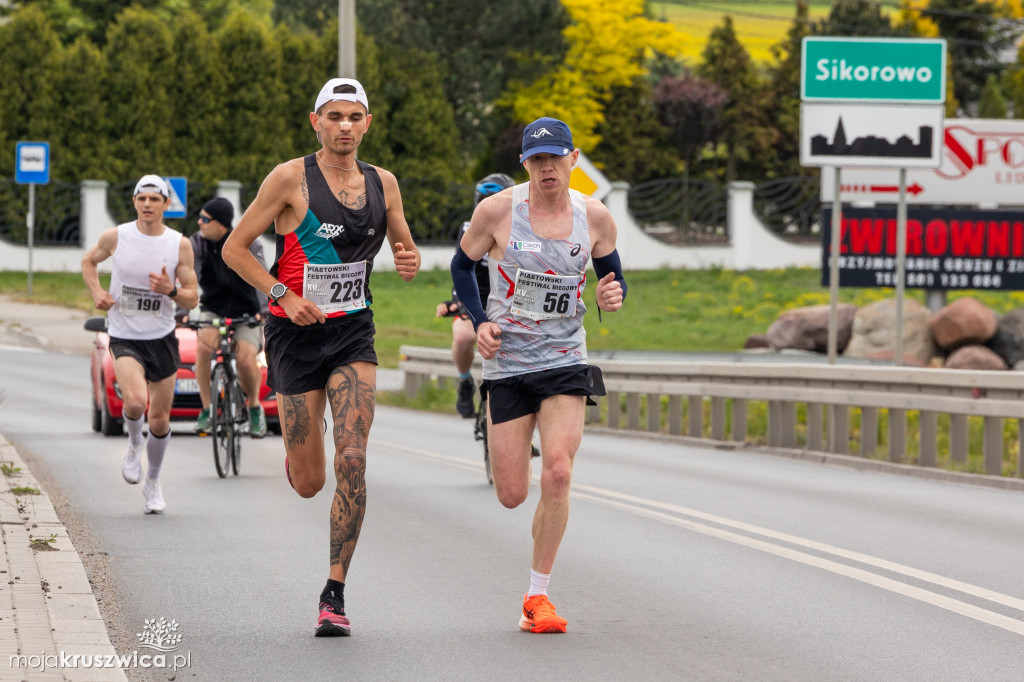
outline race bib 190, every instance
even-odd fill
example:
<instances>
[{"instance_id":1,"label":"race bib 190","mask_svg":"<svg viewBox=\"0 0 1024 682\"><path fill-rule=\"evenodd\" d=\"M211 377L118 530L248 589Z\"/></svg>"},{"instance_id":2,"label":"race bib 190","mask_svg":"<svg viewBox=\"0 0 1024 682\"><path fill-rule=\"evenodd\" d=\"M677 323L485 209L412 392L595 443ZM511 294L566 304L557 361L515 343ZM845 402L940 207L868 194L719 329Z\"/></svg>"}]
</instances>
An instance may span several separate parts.
<instances>
[{"instance_id":1,"label":"race bib 190","mask_svg":"<svg viewBox=\"0 0 1024 682\"><path fill-rule=\"evenodd\" d=\"M510 309L513 314L536 320L564 318L574 317L576 313L578 287L581 281L581 276L560 276L519 269L516 275L514 293Z\"/></svg>"},{"instance_id":2,"label":"race bib 190","mask_svg":"<svg viewBox=\"0 0 1024 682\"><path fill-rule=\"evenodd\" d=\"M303 297L312 302L325 314L360 310L366 308L365 293L366 261L356 263L340 264L320 264L306 263L304 267L303 288Z\"/></svg>"},{"instance_id":3,"label":"race bib 190","mask_svg":"<svg viewBox=\"0 0 1024 682\"><path fill-rule=\"evenodd\" d=\"M152 291L147 288L138 287L122 284L119 305L122 314L129 316L144 316L159 317L163 301L164 295Z\"/></svg>"}]
</instances>

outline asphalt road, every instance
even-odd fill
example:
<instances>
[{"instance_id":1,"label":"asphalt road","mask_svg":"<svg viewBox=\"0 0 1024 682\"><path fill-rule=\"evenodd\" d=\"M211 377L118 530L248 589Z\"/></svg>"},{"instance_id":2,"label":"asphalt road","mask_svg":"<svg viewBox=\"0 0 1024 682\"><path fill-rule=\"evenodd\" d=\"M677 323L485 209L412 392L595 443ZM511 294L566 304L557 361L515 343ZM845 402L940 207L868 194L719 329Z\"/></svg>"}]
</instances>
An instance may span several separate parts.
<instances>
[{"instance_id":1,"label":"asphalt road","mask_svg":"<svg viewBox=\"0 0 1024 682\"><path fill-rule=\"evenodd\" d=\"M214 471L210 442L177 429L162 474L168 509L164 516L143 516L141 490L121 481L119 465L127 441L90 432L87 357L0 348L0 430L33 464L33 471L59 490L75 541L95 575L116 649L128 652L145 619L176 619L192 664L177 680L517 680L538 678L574 680L1020 680L1024 666L1024 494L753 454L588 433L577 461L572 515L549 593L570 626L567 635L533 635L517 631L518 610L529 580L530 524L537 491L520 510L503 510L487 484L469 420L381 407L377 412L368 455L368 510L345 595L355 634L347 639L314 639L317 598L327 572L329 492L303 501L284 480L281 438L244 442L241 476L220 480Z\"/></svg>"}]
</instances>

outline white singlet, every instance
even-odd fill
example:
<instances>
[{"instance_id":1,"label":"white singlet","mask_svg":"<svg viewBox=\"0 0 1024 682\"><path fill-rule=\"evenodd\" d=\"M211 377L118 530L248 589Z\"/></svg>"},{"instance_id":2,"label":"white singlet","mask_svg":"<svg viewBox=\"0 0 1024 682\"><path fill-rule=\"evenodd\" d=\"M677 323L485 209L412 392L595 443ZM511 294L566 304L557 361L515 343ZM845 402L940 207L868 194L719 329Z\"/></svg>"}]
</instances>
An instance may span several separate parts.
<instances>
[{"instance_id":1,"label":"white singlet","mask_svg":"<svg viewBox=\"0 0 1024 682\"><path fill-rule=\"evenodd\" d=\"M142 233L134 222L118 225L118 242L112 258L112 271L110 293L116 304L108 311L108 331L112 337L125 339L146 340L162 338L175 329L174 302L169 296L150 291L149 273L160 273L165 266L173 284L179 257L182 234L165 226L160 236L149 236Z\"/></svg>"}]
</instances>

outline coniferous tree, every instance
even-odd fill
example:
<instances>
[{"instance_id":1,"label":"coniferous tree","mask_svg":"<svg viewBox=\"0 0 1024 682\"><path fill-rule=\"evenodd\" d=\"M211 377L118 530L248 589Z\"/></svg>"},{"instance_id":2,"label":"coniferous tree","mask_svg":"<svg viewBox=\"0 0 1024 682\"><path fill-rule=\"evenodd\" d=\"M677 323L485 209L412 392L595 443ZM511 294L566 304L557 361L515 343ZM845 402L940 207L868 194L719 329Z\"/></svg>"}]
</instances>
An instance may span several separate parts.
<instances>
[{"instance_id":1,"label":"coniferous tree","mask_svg":"<svg viewBox=\"0 0 1024 682\"><path fill-rule=\"evenodd\" d=\"M58 100L53 74L59 72L62 55L59 39L42 12L36 8L29 8L17 14L8 22L0 26L0 144L7 153L0 155L0 175L13 177L15 168L14 143L23 140L51 141L58 132L55 119ZM51 159L58 152L51 145ZM32 40L26 40L25 36L32 36Z\"/></svg>"},{"instance_id":2,"label":"coniferous tree","mask_svg":"<svg viewBox=\"0 0 1024 682\"><path fill-rule=\"evenodd\" d=\"M993 74L989 76L984 88L981 92L978 107L978 116L981 118L994 119L1003 119L1007 118L1007 100L1003 95L997 77Z\"/></svg>"},{"instance_id":3,"label":"coniferous tree","mask_svg":"<svg viewBox=\"0 0 1024 682\"><path fill-rule=\"evenodd\" d=\"M226 94L226 74L218 61L219 54L215 39L208 31L206 22L194 12L186 12L174 28L173 51L173 85L172 94L173 110L170 120L176 140L188 141L173 148L174 158L167 161L176 169L176 174L186 176L191 180L209 184L221 179L228 179L226 159L219 151L223 142L220 137L220 126Z\"/></svg>"},{"instance_id":4,"label":"coniferous tree","mask_svg":"<svg viewBox=\"0 0 1024 682\"><path fill-rule=\"evenodd\" d=\"M727 157L725 178L727 182L737 179L739 173L747 179L758 179L764 175L760 162L770 154L776 140L774 128L764 118L760 93L763 88L747 51L740 43L733 28L731 17L726 17L722 25L712 29L703 53L703 62L695 69L698 75L719 85L729 95L722 116L721 141L725 144Z\"/></svg>"},{"instance_id":5,"label":"coniferous tree","mask_svg":"<svg viewBox=\"0 0 1024 682\"><path fill-rule=\"evenodd\" d=\"M55 75L55 83L60 99L55 112L60 129L52 159L52 175L64 181L77 182L86 179L103 179L108 177L110 160L114 152L109 130L109 104L104 95L104 81L107 70L106 62L100 50L87 38L83 36L62 51L62 65Z\"/></svg>"},{"instance_id":6,"label":"coniferous tree","mask_svg":"<svg viewBox=\"0 0 1024 682\"><path fill-rule=\"evenodd\" d=\"M982 0L931 0L926 8L921 11L921 16L928 19L938 27L939 35L947 40L947 58L952 70L953 92L962 109L970 115L976 113L981 91L991 74L999 76L1005 68L1002 60L1005 53L1013 47L1020 34L1019 22L1007 22L1005 7Z\"/></svg>"},{"instance_id":7,"label":"coniferous tree","mask_svg":"<svg viewBox=\"0 0 1024 682\"><path fill-rule=\"evenodd\" d=\"M776 144L772 148L771 162L768 166L769 177L781 177L805 175L810 171L801 166L799 160L800 102L800 75L803 37L808 35L808 10L805 0L798 0L795 17L788 30L786 38L772 47L774 62L769 68L769 81L764 100L764 108L778 135Z\"/></svg>"},{"instance_id":8,"label":"coniferous tree","mask_svg":"<svg viewBox=\"0 0 1024 682\"><path fill-rule=\"evenodd\" d=\"M107 69L103 90L109 113L105 133L112 145L107 180L113 182L126 182L143 174L179 175L182 171L174 165L175 146L183 142L175 138L171 113L173 109L174 67L173 38L169 27L151 12L132 6L119 15L107 34L104 56Z\"/></svg>"},{"instance_id":9,"label":"coniferous tree","mask_svg":"<svg viewBox=\"0 0 1024 682\"><path fill-rule=\"evenodd\" d=\"M315 100L320 88L329 79L337 75L336 55L337 31L334 31L334 49L328 53L324 41L304 28L292 29L279 25L274 32L274 37L281 50L282 60L281 75L283 116L285 120L285 127L291 152L290 157L303 156L315 151L318 147L314 132L307 118L315 105ZM371 105L375 105L372 90L367 89Z\"/></svg>"},{"instance_id":10,"label":"coniferous tree","mask_svg":"<svg viewBox=\"0 0 1024 682\"><path fill-rule=\"evenodd\" d=\"M596 131L601 136L601 143L590 153L590 158L610 180L620 180L635 184L648 180L674 176L681 172L681 164L670 143L668 130L658 121L653 102L653 88L646 78L637 78L631 87L617 87L613 89L604 113L604 121Z\"/></svg>"},{"instance_id":11,"label":"coniferous tree","mask_svg":"<svg viewBox=\"0 0 1024 682\"><path fill-rule=\"evenodd\" d=\"M894 26L889 18L882 13L881 3L870 0L841 0L832 4L827 18L813 22L810 32L814 35L886 37L884 36L910 35L906 30Z\"/></svg>"},{"instance_id":12,"label":"coniferous tree","mask_svg":"<svg viewBox=\"0 0 1024 682\"><path fill-rule=\"evenodd\" d=\"M281 79L282 65L281 49L268 26L245 12L236 9L226 20L223 26L215 33L218 50L217 61L226 78L225 94L221 103L222 111L218 133L222 141L221 153L225 161L224 177L236 179L245 184L260 182L275 165L289 158L292 151L288 131L300 122L286 120L284 86Z\"/></svg>"}]
</instances>

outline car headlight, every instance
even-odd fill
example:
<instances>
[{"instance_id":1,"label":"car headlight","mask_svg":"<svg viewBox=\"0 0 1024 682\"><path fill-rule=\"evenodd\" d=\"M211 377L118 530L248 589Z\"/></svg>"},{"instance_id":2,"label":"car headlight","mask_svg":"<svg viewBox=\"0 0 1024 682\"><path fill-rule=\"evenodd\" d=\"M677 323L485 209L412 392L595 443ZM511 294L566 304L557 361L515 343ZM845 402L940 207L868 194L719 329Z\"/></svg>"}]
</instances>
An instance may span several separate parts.
<instances>
[{"instance_id":1,"label":"car headlight","mask_svg":"<svg viewBox=\"0 0 1024 682\"><path fill-rule=\"evenodd\" d=\"M115 381L113 384L113 389L115 394L119 400L123 400L123 397L121 389L118 383Z\"/></svg>"}]
</instances>

